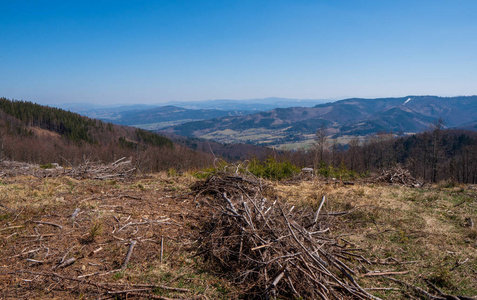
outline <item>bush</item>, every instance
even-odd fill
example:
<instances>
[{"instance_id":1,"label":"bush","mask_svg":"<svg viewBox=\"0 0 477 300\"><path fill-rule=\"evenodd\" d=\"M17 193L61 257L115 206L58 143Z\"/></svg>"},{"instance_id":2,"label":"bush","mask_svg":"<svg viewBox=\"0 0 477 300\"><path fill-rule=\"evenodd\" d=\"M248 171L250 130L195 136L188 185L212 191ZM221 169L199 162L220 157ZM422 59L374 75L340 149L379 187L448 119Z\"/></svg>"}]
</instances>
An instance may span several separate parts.
<instances>
[{"instance_id":1,"label":"bush","mask_svg":"<svg viewBox=\"0 0 477 300\"><path fill-rule=\"evenodd\" d=\"M234 166L230 166L227 162L223 160L219 160L214 163L214 166L210 166L203 169L199 171L194 173L194 177L198 178L199 179L205 179L209 177L210 176L215 175L220 172L226 172L230 171L229 168L233 167Z\"/></svg>"},{"instance_id":2,"label":"bush","mask_svg":"<svg viewBox=\"0 0 477 300\"><path fill-rule=\"evenodd\" d=\"M280 162L270 156L266 161L262 162L257 159L252 159L245 167L242 163L230 164L222 160L216 162L215 166L211 166L194 173L194 176L199 179L205 179L213 175L217 175L219 173L223 173L232 175L235 174L242 174L247 171L258 177L275 180L280 180L292 177L300 172L300 168L294 165L289 160Z\"/></svg>"},{"instance_id":3,"label":"bush","mask_svg":"<svg viewBox=\"0 0 477 300\"><path fill-rule=\"evenodd\" d=\"M49 164L40 165L40 168L45 169L52 169L56 167L51 163L47 163Z\"/></svg>"},{"instance_id":4,"label":"bush","mask_svg":"<svg viewBox=\"0 0 477 300\"><path fill-rule=\"evenodd\" d=\"M296 174L300 172L300 168L294 165L289 161L277 162L273 157L269 157L266 161L262 163L256 159L253 159L248 166L248 171L255 175L255 176L275 180L280 180L291 177Z\"/></svg>"},{"instance_id":5,"label":"bush","mask_svg":"<svg viewBox=\"0 0 477 300\"><path fill-rule=\"evenodd\" d=\"M328 178L330 177L334 178L338 178L341 180L352 180L357 179L358 175L355 171L347 169L343 162L340 167L336 168L331 165L327 165L323 162L322 162L319 167L317 171L317 174Z\"/></svg>"}]
</instances>

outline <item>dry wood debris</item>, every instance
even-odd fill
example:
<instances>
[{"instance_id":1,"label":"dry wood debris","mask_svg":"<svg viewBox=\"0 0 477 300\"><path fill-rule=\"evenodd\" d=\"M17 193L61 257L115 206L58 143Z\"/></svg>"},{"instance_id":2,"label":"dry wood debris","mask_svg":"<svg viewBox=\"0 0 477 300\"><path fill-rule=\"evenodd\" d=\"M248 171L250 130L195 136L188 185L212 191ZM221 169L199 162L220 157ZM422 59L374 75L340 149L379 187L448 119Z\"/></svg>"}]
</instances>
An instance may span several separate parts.
<instances>
[{"instance_id":1,"label":"dry wood debris","mask_svg":"<svg viewBox=\"0 0 477 300\"><path fill-rule=\"evenodd\" d=\"M324 197L315 211L308 207L296 207L276 197L272 189L267 187L262 181L250 175L228 174L219 174L196 184L193 188L205 207L209 209L209 214L203 214L201 221L201 237L197 255L202 255L219 272L240 287L243 292L242 297L250 299L381 299L367 292L374 290L400 290L393 287L363 288L357 283L357 278L380 278L381 284L383 278L390 282L399 283L403 288L403 294L408 289L412 290L417 297L424 299L474 299L466 296L447 295L431 285L432 293L416 286L388 275L408 275L408 270L369 271L368 267L384 264L404 265L411 262L379 262L368 259L359 253L360 249L354 248L352 244L340 236L333 236L330 215L339 215L323 211Z\"/></svg>"},{"instance_id":2,"label":"dry wood debris","mask_svg":"<svg viewBox=\"0 0 477 300\"><path fill-rule=\"evenodd\" d=\"M201 292L170 286L173 280L167 282L139 283L126 278L119 282L113 280L114 274L135 274L136 278L156 262L167 263L181 256L179 249L187 247L189 251L206 259L206 264L240 287L243 294L236 295L241 298L366 299L379 299L368 292L375 290L398 290L397 285L423 299L473 299L469 297L447 295L429 282L430 292L399 279L387 276L404 275L409 271L402 268L394 270L371 270L370 265L403 265L410 262L369 260L342 237L333 235L332 219L343 213L325 212L325 197L314 210L309 207L296 207L278 198L273 189L255 177L237 172L233 174L218 174L194 185L194 193L178 198L164 187L154 195L155 188L144 193L119 190L114 186L101 183L101 191L84 186L75 194L61 194L69 200L49 206L23 209L8 208L10 203L0 203L0 209L13 215L0 223L0 239L2 243L2 254L0 258L0 296L7 299L30 298L43 294L48 297L56 294L76 297L116 297L142 299L169 299L154 293L158 290L173 291L175 296L203 299L208 288ZM78 178L94 178L103 179L129 169L129 162L122 160L99 168L89 164L93 172L76 169ZM357 278L367 278L366 283L376 278L390 286L362 288L357 282ZM452 271L467 263L466 259L457 262ZM28 178L28 184L33 186L42 182ZM12 172L22 168L16 164ZM164 248L170 252L164 258ZM192 231L184 234L189 225ZM98 220L102 230L97 229Z\"/></svg>"},{"instance_id":3,"label":"dry wood debris","mask_svg":"<svg viewBox=\"0 0 477 300\"><path fill-rule=\"evenodd\" d=\"M346 298L379 299L370 294L355 281L356 272L349 262L355 261L366 262L365 258L349 251L340 243L338 238L331 235L325 218L320 213L320 208L315 212L310 209L299 209L278 199L270 199L264 196L264 188L259 180L251 178L223 176L215 176L194 186L198 193L209 195L206 205L210 206L210 214L203 217L202 224L202 239L199 251L207 259L213 260L225 273L230 274L235 283L240 284L251 298L296 297L306 299L327 299Z\"/></svg>"},{"instance_id":4,"label":"dry wood debris","mask_svg":"<svg viewBox=\"0 0 477 300\"><path fill-rule=\"evenodd\" d=\"M411 176L409 170L403 168L399 165L396 166L389 169L382 170L381 174L375 178L374 182L380 182L394 184L398 184L407 186L412 187L423 187L424 183L415 178Z\"/></svg>"},{"instance_id":5,"label":"dry wood debris","mask_svg":"<svg viewBox=\"0 0 477 300\"><path fill-rule=\"evenodd\" d=\"M75 193L69 193L70 188L61 187L62 182L72 182L69 177L43 180L21 175L17 177L2 179L9 184L14 184L31 191L43 187L45 182L60 188L51 191L52 195L43 197L12 200L5 198L0 199L0 299L79 299L193 299L203 297L198 292L161 277L161 272L151 269L158 266L166 271L173 270L185 260L178 250L183 248L185 243L190 243L190 232L184 233L181 216L190 214L186 208L193 207L192 200L177 199L166 190L162 183L158 183L154 189L143 191L139 188L131 190L131 180L112 185L106 182L87 180L83 182L75 181ZM165 251L163 261L159 264L160 251ZM153 177L144 182L155 184ZM63 199L59 203L54 199L61 195ZM34 202L42 201L41 207Z\"/></svg>"},{"instance_id":6,"label":"dry wood debris","mask_svg":"<svg viewBox=\"0 0 477 300\"><path fill-rule=\"evenodd\" d=\"M133 165L131 159L128 160L124 157L112 163L107 164L100 162L93 162L86 160L81 164L77 166L71 166L67 168L64 168L55 163L53 164L51 168L43 168L39 165L28 163L13 161L0 161L0 177L12 177L24 175L31 175L39 178L52 177L56 177L65 175L77 179L120 179L130 178L136 172L136 168Z\"/></svg>"}]
</instances>

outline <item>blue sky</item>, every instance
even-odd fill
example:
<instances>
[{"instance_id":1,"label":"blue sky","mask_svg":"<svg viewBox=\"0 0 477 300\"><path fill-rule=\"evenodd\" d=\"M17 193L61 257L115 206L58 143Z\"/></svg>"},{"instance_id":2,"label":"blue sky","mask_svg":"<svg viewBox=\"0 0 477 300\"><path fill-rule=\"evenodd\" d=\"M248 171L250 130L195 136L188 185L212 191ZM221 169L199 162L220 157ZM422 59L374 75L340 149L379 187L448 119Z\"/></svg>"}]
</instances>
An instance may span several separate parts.
<instances>
[{"instance_id":1,"label":"blue sky","mask_svg":"<svg viewBox=\"0 0 477 300\"><path fill-rule=\"evenodd\" d=\"M183 1L100 1L0 0L0 96L43 103L89 102L94 103L153 103L213 99L243 99L275 96L306 99L337 99L349 97L380 97L431 94L445 96L477 94L477 1L442 0L310 1L255 0Z\"/></svg>"}]
</instances>

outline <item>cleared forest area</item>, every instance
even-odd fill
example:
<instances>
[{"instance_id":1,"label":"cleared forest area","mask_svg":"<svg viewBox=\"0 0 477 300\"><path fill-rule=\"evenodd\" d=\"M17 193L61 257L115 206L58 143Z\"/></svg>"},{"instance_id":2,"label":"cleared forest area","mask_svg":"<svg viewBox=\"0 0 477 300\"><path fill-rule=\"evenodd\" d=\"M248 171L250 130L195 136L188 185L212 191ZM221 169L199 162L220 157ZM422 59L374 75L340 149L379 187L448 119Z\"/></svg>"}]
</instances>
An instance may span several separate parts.
<instances>
[{"instance_id":1,"label":"cleared forest area","mask_svg":"<svg viewBox=\"0 0 477 300\"><path fill-rule=\"evenodd\" d=\"M7 299L29 298L42 299L91 299L95 298L162 299L309 298L311 294L331 299L336 295L346 298L392 298L471 299L477 295L477 230L474 223L477 219L477 186L465 184L434 184L419 188L369 181L356 181L352 184L306 176L286 181L268 181L229 167L229 173L212 173L204 180L198 180L199 174L168 172L97 179L91 177L75 178L65 173L47 177L42 173L4 173L1 178L0 235L0 273L1 297Z\"/></svg>"}]
</instances>

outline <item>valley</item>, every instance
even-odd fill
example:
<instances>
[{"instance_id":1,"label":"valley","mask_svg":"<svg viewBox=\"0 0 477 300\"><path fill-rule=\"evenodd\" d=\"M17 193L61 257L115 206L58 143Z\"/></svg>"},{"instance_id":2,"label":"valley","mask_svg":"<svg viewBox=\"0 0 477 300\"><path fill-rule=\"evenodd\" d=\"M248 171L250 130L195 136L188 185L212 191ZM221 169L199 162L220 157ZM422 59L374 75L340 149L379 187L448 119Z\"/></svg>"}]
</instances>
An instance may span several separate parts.
<instances>
[{"instance_id":1,"label":"valley","mask_svg":"<svg viewBox=\"0 0 477 300\"><path fill-rule=\"evenodd\" d=\"M444 120L446 128L466 128L472 130L477 119L477 96L461 97L413 96L398 98L389 98L367 99L354 98L313 105L317 100L270 99L241 101L223 100L182 103L173 103L184 107L172 106L173 105L142 109L140 105L133 108L124 107L83 111L85 115L118 124L128 125L169 134L173 133L181 136L201 138L223 143L245 143L287 150L307 149L313 144L315 131L322 126L326 127L330 141L340 144L346 144L353 139L365 139L374 134L385 132L400 136L418 133L426 130L440 118Z\"/></svg>"}]
</instances>

